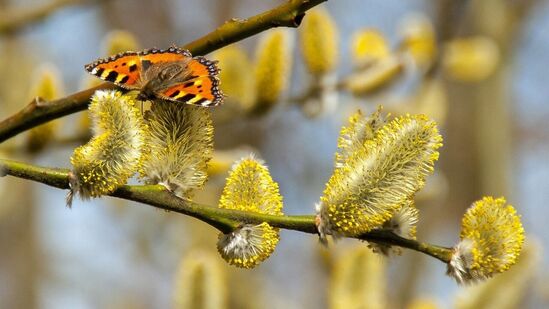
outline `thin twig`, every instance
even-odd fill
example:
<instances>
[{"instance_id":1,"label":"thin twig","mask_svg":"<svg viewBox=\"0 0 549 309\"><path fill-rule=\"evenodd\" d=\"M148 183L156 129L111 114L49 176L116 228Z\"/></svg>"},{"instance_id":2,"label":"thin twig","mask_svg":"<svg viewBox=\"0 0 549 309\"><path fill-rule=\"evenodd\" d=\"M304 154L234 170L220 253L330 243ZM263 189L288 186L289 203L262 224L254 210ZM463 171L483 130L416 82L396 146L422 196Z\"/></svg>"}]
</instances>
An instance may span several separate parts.
<instances>
[{"instance_id":1,"label":"thin twig","mask_svg":"<svg viewBox=\"0 0 549 309\"><path fill-rule=\"evenodd\" d=\"M257 213L225 209L198 204L191 201L178 198L162 186L158 185L125 185L109 195L146 204L162 209L176 212L194 217L209 224L227 234L243 223L258 224L265 222L274 227L283 229L299 231L312 234L317 234L314 215L287 216L266 215ZM40 167L16 161L0 159L0 169L5 174L42 183L61 189L69 189L69 169L57 169ZM451 249L400 237L389 231L381 230L376 230L356 237L359 239L387 245L392 245L410 249L424 253L447 263L449 262L452 251Z\"/></svg>"},{"instance_id":2,"label":"thin twig","mask_svg":"<svg viewBox=\"0 0 549 309\"><path fill-rule=\"evenodd\" d=\"M306 11L327 0L292 0L273 9L247 19L232 19L208 34L182 47L189 50L195 55L202 55L261 32L268 29L280 26L289 27L298 27ZM63 98L47 102L35 99L24 108L16 114L0 122L0 143L24 131L51 120L86 109L90 97L97 89L112 89L116 87L111 83L103 83L96 87L73 94Z\"/></svg>"}]
</instances>

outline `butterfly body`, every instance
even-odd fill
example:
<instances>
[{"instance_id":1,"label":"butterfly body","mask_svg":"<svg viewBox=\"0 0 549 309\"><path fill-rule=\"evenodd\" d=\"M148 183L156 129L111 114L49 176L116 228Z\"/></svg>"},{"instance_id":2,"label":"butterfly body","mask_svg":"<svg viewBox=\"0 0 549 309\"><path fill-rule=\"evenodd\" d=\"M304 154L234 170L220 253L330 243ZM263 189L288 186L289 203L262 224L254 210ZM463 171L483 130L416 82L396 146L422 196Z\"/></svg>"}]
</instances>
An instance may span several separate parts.
<instances>
[{"instance_id":1,"label":"butterfly body","mask_svg":"<svg viewBox=\"0 0 549 309\"><path fill-rule=\"evenodd\" d=\"M145 100L160 99L202 106L214 106L222 103L224 97L219 88L218 69L215 61L210 61L203 57L192 57L189 51L174 47L165 50L153 49L136 52L127 52L99 60L85 66L86 70L95 76L129 90L139 90L138 99Z\"/></svg>"}]
</instances>

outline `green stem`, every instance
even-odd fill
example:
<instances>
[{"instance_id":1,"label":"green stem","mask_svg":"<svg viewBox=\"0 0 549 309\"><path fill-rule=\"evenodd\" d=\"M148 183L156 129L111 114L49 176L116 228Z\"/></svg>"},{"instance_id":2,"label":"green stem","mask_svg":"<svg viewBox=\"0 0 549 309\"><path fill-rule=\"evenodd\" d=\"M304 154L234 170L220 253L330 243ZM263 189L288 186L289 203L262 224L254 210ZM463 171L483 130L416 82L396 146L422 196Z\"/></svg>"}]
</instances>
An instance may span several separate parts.
<instances>
[{"instance_id":1,"label":"green stem","mask_svg":"<svg viewBox=\"0 0 549 309\"><path fill-rule=\"evenodd\" d=\"M317 233L314 215L284 216L269 215L235 210L223 209L200 204L178 198L162 186L158 185L124 185L109 195L116 197L143 203L162 209L179 213L194 217L211 225L224 233L230 232L242 224L258 224L265 222L274 227L313 234ZM69 169L57 169L41 167L11 160L0 159L0 176L5 174L46 184L61 189L69 189ZM356 237L359 239L387 245L392 245L410 249L421 252L448 263L452 254L452 249L400 237L389 231L383 230L376 230Z\"/></svg>"},{"instance_id":2,"label":"green stem","mask_svg":"<svg viewBox=\"0 0 549 309\"><path fill-rule=\"evenodd\" d=\"M306 11L327 0L292 0L273 9L246 19L232 19L213 31L183 47L189 50L195 55L202 55L274 27L282 26L289 27L298 27ZM97 89L115 89L114 83L103 83L96 87L81 91L63 98L46 102L39 98L35 98L24 108L16 114L0 122L0 143L20 133L51 120L86 109L91 96Z\"/></svg>"}]
</instances>

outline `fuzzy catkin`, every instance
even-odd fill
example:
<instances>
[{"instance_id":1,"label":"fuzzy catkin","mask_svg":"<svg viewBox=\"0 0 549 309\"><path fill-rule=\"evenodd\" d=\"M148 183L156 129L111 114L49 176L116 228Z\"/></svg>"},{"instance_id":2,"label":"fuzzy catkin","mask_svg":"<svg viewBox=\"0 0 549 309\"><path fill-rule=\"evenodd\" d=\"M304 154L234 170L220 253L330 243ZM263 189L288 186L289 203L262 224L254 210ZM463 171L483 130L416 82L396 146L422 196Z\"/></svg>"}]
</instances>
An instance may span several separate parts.
<instances>
[{"instance_id":1,"label":"fuzzy catkin","mask_svg":"<svg viewBox=\"0 0 549 309\"><path fill-rule=\"evenodd\" d=\"M507 205L504 198L483 197L483 199L475 202L466 212L462 221L461 241L454 248L454 252L448 266L447 273L459 283L468 283L483 280L505 271L515 264L520 253L524 239L524 230L519 216L511 205Z\"/></svg>"},{"instance_id":2,"label":"fuzzy catkin","mask_svg":"<svg viewBox=\"0 0 549 309\"><path fill-rule=\"evenodd\" d=\"M140 168L140 159L144 145L144 133L146 126L142 119L141 113L136 106L136 101L133 96L116 91L96 91L91 100L89 109L92 120L92 126L94 137L86 144L75 149L71 161L73 168L70 179L71 185L71 191L67 198L67 204L71 205L73 194L77 192L83 200L111 193L126 182Z\"/></svg>"},{"instance_id":3,"label":"fuzzy catkin","mask_svg":"<svg viewBox=\"0 0 549 309\"><path fill-rule=\"evenodd\" d=\"M323 8L316 8L307 13L299 29L300 35L300 42L303 59L306 66L310 73L317 75L323 75L330 72L336 67L338 59L338 30L336 24L327 10Z\"/></svg>"},{"instance_id":4,"label":"fuzzy catkin","mask_svg":"<svg viewBox=\"0 0 549 309\"><path fill-rule=\"evenodd\" d=\"M331 234L349 236L357 236L380 226L394 215L410 197L423 187L426 176L432 173L434 163L438 158L437 150L441 145L442 138L439 134L434 122L421 115L411 116L407 115L395 119L377 130L373 139L365 141L352 155L347 157L334 172L327 184L318 209L319 215L319 233L324 234Z\"/></svg>"},{"instance_id":5,"label":"fuzzy catkin","mask_svg":"<svg viewBox=\"0 0 549 309\"><path fill-rule=\"evenodd\" d=\"M221 208L239 210L274 215L282 215L282 197L279 192L277 183L273 181L267 168L262 162L251 156L241 160L234 165L226 184L219 204ZM229 264L244 268L253 268L272 254L279 240L279 229L275 228L264 222L258 225L246 224L232 232L227 234L220 234L217 246L220 254Z\"/></svg>"},{"instance_id":6,"label":"fuzzy catkin","mask_svg":"<svg viewBox=\"0 0 549 309\"><path fill-rule=\"evenodd\" d=\"M158 100L152 104L151 110L146 115L147 130L145 136L145 141L147 145L147 150L144 156L140 176L147 184L162 184L178 196L187 198L191 196L192 191L203 186L207 179L207 165L212 156L213 148L213 126L209 110L201 107L191 106Z\"/></svg>"}]
</instances>

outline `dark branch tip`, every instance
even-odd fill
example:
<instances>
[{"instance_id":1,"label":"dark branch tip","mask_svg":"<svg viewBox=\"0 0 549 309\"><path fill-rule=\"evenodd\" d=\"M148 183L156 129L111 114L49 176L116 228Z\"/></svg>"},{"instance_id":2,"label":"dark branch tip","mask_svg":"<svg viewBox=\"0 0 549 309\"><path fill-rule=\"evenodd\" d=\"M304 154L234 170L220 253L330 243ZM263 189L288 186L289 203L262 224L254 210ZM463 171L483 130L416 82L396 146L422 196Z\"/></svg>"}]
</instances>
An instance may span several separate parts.
<instances>
[{"instance_id":1,"label":"dark branch tip","mask_svg":"<svg viewBox=\"0 0 549 309\"><path fill-rule=\"evenodd\" d=\"M293 19L293 20L295 27L298 27L301 23L303 19L306 14L304 13L303 13L296 15Z\"/></svg>"}]
</instances>

